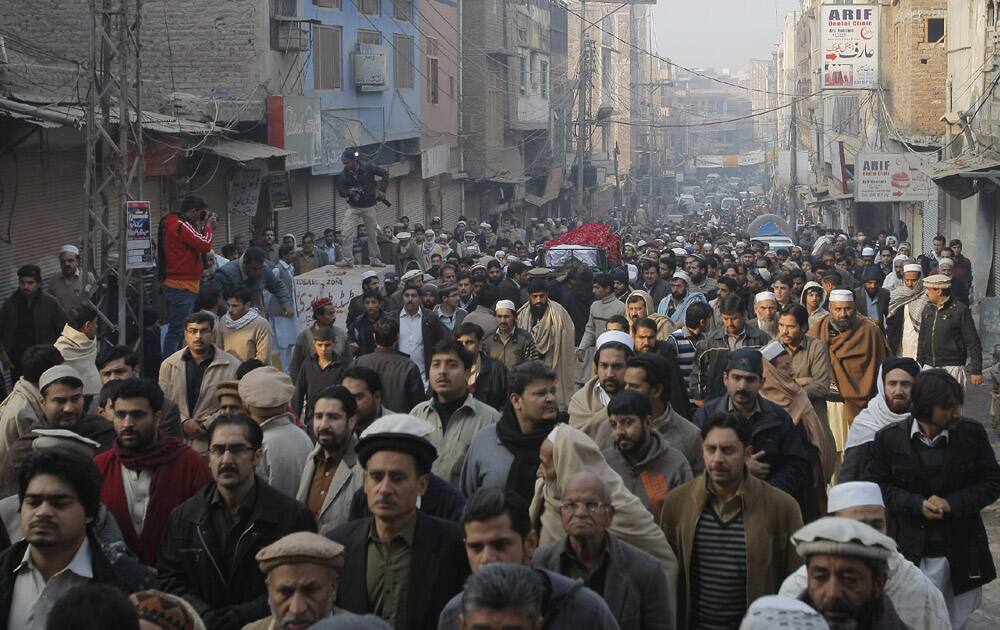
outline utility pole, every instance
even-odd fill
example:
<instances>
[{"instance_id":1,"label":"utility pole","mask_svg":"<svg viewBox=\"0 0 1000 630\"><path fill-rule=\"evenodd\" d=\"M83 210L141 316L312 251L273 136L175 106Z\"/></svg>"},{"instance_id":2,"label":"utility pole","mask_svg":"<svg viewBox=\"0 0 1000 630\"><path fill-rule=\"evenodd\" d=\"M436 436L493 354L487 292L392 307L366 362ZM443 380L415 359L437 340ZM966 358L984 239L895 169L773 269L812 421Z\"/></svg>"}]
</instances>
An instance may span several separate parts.
<instances>
[{"instance_id":1,"label":"utility pole","mask_svg":"<svg viewBox=\"0 0 1000 630\"><path fill-rule=\"evenodd\" d=\"M798 139L797 134L797 106L793 103L790 114L791 127L790 132L790 153L791 181L788 217L789 224L795 226L797 214L797 186L798 182L797 173L797 143Z\"/></svg>"},{"instance_id":2,"label":"utility pole","mask_svg":"<svg viewBox=\"0 0 1000 630\"><path fill-rule=\"evenodd\" d=\"M103 287L117 286L117 303L108 305L106 293L95 306L104 324L117 332L118 344L125 344L128 329L129 311L137 325L137 344L141 353L142 307L142 272L128 270L128 226L127 201L142 199L144 161L142 140L140 34L142 0L90 0L90 54L88 68L89 81L86 126L87 132L84 227L81 252L81 274L93 273ZM127 300L130 285L138 290L139 300ZM104 312L116 312L117 320L112 322ZM112 260L112 243L117 254L117 261Z\"/></svg>"},{"instance_id":3,"label":"utility pole","mask_svg":"<svg viewBox=\"0 0 1000 630\"><path fill-rule=\"evenodd\" d=\"M658 77L654 77L653 66L653 53L651 49L651 39L650 37L649 64L649 79L650 85L648 109L648 141L649 157L648 161L649 177L649 195L647 216L652 219L655 213L654 204L654 159L658 160L658 155L656 154L654 136L654 113L656 109L654 106L654 92L658 83Z\"/></svg>"},{"instance_id":4,"label":"utility pole","mask_svg":"<svg viewBox=\"0 0 1000 630\"><path fill-rule=\"evenodd\" d=\"M588 135L587 130L587 125L585 117L588 98L589 73L588 50L587 42L585 38L586 22L586 3L581 0L580 7L580 62L578 74L577 150L577 169L576 216L583 216L584 200L584 161L585 143Z\"/></svg>"}]
</instances>

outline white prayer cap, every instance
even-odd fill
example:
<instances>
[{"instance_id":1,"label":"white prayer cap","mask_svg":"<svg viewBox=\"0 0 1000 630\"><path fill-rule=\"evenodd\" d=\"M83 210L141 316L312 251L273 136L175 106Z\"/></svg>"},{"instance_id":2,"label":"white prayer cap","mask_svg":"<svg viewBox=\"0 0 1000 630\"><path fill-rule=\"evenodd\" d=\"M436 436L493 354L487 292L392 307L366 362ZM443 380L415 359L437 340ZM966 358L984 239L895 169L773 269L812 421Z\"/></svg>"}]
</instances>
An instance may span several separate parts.
<instances>
[{"instance_id":1,"label":"white prayer cap","mask_svg":"<svg viewBox=\"0 0 1000 630\"><path fill-rule=\"evenodd\" d=\"M840 289L832 291L829 297L829 302L854 302L854 294L850 290Z\"/></svg>"},{"instance_id":2,"label":"white prayer cap","mask_svg":"<svg viewBox=\"0 0 1000 630\"><path fill-rule=\"evenodd\" d=\"M637 246L641 248L647 245L647 242L644 240L640 240Z\"/></svg>"},{"instance_id":3,"label":"white prayer cap","mask_svg":"<svg viewBox=\"0 0 1000 630\"><path fill-rule=\"evenodd\" d=\"M494 255L495 259L501 260L506 256L506 252L502 250L497 250Z\"/></svg>"},{"instance_id":4,"label":"white prayer cap","mask_svg":"<svg viewBox=\"0 0 1000 630\"><path fill-rule=\"evenodd\" d=\"M901 254L897 254L893 259L894 266L896 262L909 260L909 257L905 255Z\"/></svg>"},{"instance_id":5,"label":"white prayer cap","mask_svg":"<svg viewBox=\"0 0 1000 630\"><path fill-rule=\"evenodd\" d=\"M755 299L754 300L755 304L765 301L773 301L777 302L776 294L770 291L761 291L755 295Z\"/></svg>"},{"instance_id":6,"label":"white prayer cap","mask_svg":"<svg viewBox=\"0 0 1000 630\"><path fill-rule=\"evenodd\" d=\"M841 510L854 507L869 506L876 506L885 507L882 492L877 483L862 481L852 481L836 484L830 491L828 495L828 513L833 514Z\"/></svg>"},{"instance_id":7,"label":"white prayer cap","mask_svg":"<svg viewBox=\"0 0 1000 630\"><path fill-rule=\"evenodd\" d=\"M920 264L917 263L905 264L903 268L904 273L909 272L913 272L922 273L922 268Z\"/></svg>"},{"instance_id":8,"label":"white prayer cap","mask_svg":"<svg viewBox=\"0 0 1000 630\"><path fill-rule=\"evenodd\" d=\"M479 227L484 228L490 228L492 227L489 223L485 222L481 222L479 225Z\"/></svg>"},{"instance_id":9,"label":"white prayer cap","mask_svg":"<svg viewBox=\"0 0 1000 630\"><path fill-rule=\"evenodd\" d=\"M513 254L510 254L506 256L506 260L509 264L510 263L520 262L520 260L517 256Z\"/></svg>"},{"instance_id":10,"label":"white prayer cap","mask_svg":"<svg viewBox=\"0 0 1000 630\"><path fill-rule=\"evenodd\" d=\"M418 269L414 269L406 272L401 276L401 281L405 282L407 281L423 275L423 272Z\"/></svg>"},{"instance_id":11,"label":"white prayer cap","mask_svg":"<svg viewBox=\"0 0 1000 630\"><path fill-rule=\"evenodd\" d=\"M65 253L69 253L77 256L81 255L79 249L75 246L71 244L66 244L61 247L59 251L60 254Z\"/></svg>"},{"instance_id":12,"label":"white prayer cap","mask_svg":"<svg viewBox=\"0 0 1000 630\"><path fill-rule=\"evenodd\" d=\"M740 625L738 630L772 630L776 628L794 628L798 630L828 630L829 626L824 617L803 601L790 597L774 595L768 595L756 599L748 609Z\"/></svg>"},{"instance_id":13,"label":"white prayer cap","mask_svg":"<svg viewBox=\"0 0 1000 630\"><path fill-rule=\"evenodd\" d=\"M378 275L378 273L374 271L369 270L362 273L361 278L362 282L371 278L379 276Z\"/></svg>"},{"instance_id":14,"label":"white prayer cap","mask_svg":"<svg viewBox=\"0 0 1000 630\"><path fill-rule=\"evenodd\" d=\"M363 431L360 437L364 438L375 434L386 433L404 433L420 437L424 437L434 432L433 427L427 422L409 414L389 414L374 421Z\"/></svg>"},{"instance_id":15,"label":"white prayer cap","mask_svg":"<svg viewBox=\"0 0 1000 630\"><path fill-rule=\"evenodd\" d=\"M941 267L952 267L954 266L954 262L952 259L948 258L943 258L939 261L938 266Z\"/></svg>"},{"instance_id":16,"label":"white prayer cap","mask_svg":"<svg viewBox=\"0 0 1000 630\"><path fill-rule=\"evenodd\" d=\"M516 308L514 303L510 300L501 300L496 303L494 310L496 312L503 310L508 310L512 312L512 313L516 313Z\"/></svg>"},{"instance_id":17,"label":"white prayer cap","mask_svg":"<svg viewBox=\"0 0 1000 630\"><path fill-rule=\"evenodd\" d=\"M678 247L677 247L672 249L672 253L676 256L687 256L687 252L684 248Z\"/></svg>"},{"instance_id":18,"label":"white prayer cap","mask_svg":"<svg viewBox=\"0 0 1000 630\"><path fill-rule=\"evenodd\" d=\"M873 248L869 247L864 247L862 250L862 256L875 256L875 251Z\"/></svg>"},{"instance_id":19,"label":"white prayer cap","mask_svg":"<svg viewBox=\"0 0 1000 630\"><path fill-rule=\"evenodd\" d=\"M676 270L671 278L683 280L686 284L691 285L691 279L688 273L681 270Z\"/></svg>"},{"instance_id":20,"label":"white prayer cap","mask_svg":"<svg viewBox=\"0 0 1000 630\"><path fill-rule=\"evenodd\" d=\"M837 237L837 239L849 240L847 235L845 234L839 234Z\"/></svg>"},{"instance_id":21,"label":"white prayer cap","mask_svg":"<svg viewBox=\"0 0 1000 630\"><path fill-rule=\"evenodd\" d=\"M785 348L776 340L775 340L762 347L760 351L764 359L770 362L777 358L786 352Z\"/></svg>"},{"instance_id":22,"label":"white prayer cap","mask_svg":"<svg viewBox=\"0 0 1000 630\"><path fill-rule=\"evenodd\" d=\"M431 238L435 237L435 231L432 229L426 229L424 232L425 237L427 237Z\"/></svg>"},{"instance_id":23,"label":"white prayer cap","mask_svg":"<svg viewBox=\"0 0 1000 630\"><path fill-rule=\"evenodd\" d=\"M409 232L405 231L401 232L396 235L398 239L410 239L411 237L411 233Z\"/></svg>"},{"instance_id":24,"label":"white prayer cap","mask_svg":"<svg viewBox=\"0 0 1000 630\"><path fill-rule=\"evenodd\" d=\"M611 342L617 342L626 345L629 349L634 350L634 341L630 335L622 331L607 331L599 336L596 342L596 347L598 351L601 349L604 344Z\"/></svg>"}]
</instances>

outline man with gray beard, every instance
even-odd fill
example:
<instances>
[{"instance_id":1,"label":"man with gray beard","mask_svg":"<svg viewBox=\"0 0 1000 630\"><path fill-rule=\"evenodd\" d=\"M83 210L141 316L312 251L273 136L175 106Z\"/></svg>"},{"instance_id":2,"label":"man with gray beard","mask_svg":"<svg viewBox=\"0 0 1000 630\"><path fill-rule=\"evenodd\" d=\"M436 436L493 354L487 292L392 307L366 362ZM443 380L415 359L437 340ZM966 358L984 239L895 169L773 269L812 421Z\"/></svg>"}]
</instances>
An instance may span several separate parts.
<instances>
[{"instance_id":1,"label":"man with gray beard","mask_svg":"<svg viewBox=\"0 0 1000 630\"><path fill-rule=\"evenodd\" d=\"M898 357L916 358L922 314L928 302L922 280L922 266L909 259L903 267L901 282L891 289L888 310L886 332L892 352Z\"/></svg>"}]
</instances>

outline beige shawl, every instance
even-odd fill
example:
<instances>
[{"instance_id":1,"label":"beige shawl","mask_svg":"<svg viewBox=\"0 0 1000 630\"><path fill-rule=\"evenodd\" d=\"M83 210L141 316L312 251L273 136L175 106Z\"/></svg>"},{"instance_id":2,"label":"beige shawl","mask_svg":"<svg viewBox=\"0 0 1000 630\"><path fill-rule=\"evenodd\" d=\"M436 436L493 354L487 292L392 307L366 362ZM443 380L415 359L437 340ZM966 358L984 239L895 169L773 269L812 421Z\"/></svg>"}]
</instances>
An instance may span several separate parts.
<instances>
[{"instance_id":1,"label":"beige shawl","mask_svg":"<svg viewBox=\"0 0 1000 630\"><path fill-rule=\"evenodd\" d=\"M583 387L575 392L570 400L568 409L570 425L582 431L593 440L597 441L601 432L601 426L608 421L607 408L606 404L602 402L597 389L599 382L598 376L594 375L586 382ZM597 444L602 450L613 444Z\"/></svg>"},{"instance_id":2,"label":"beige shawl","mask_svg":"<svg viewBox=\"0 0 1000 630\"><path fill-rule=\"evenodd\" d=\"M557 376L557 393L561 410L566 410L575 385L575 327L569 314L562 306L550 299L545 314L532 326L530 303L525 303L519 310L517 316L517 326L531 333L537 350L545 364L555 371Z\"/></svg>"},{"instance_id":3,"label":"beige shawl","mask_svg":"<svg viewBox=\"0 0 1000 630\"><path fill-rule=\"evenodd\" d=\"M597 445L582 432L568 425L560 425L555 436L553 457L557 478L556 484L550 484L540 477L536 482L535 493L531 506L532 523L541 524L540 546L558 542L565 534L560 517L561 493L564 482L574 474L586 471L594 474L604 481L612 498L615 514L608 531L615 536L655 557L661 564L667 579L672 611L676 611L676 587L679 569L677 559L663 532L656 524L652 515L634 495L627 490L621 478L607 463Z\"/></svg>"}]
</instances>

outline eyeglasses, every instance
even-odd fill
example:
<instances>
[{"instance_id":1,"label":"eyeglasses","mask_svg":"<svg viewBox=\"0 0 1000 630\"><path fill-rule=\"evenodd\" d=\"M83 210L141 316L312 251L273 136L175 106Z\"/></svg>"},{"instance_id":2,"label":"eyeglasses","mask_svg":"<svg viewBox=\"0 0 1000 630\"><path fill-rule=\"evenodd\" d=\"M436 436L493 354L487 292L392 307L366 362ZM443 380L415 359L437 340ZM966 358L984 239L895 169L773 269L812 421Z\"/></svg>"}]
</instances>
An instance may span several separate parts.
<instances>
[{"instance_id":1,"label":"eyeglasses","mask_svg":"<svg viewBox=\"0 0 1000 630\"><path fill-rule=\"evenodd\" d=\"M609 504L607 503L595 501L580 502L574 501L568 501L561 504L559 508L561 512L575 513L581 506L585 508L588 513L594 513L601 509L609 506Z\"/></svg>"},{"instance_id":2,"label":"eyeglasses","mask_svg":"<svg viewBox=\"0 0 1000 630\"><path fill-rule=\"evenodd\" d=\"M231 444L227 445L219 444L209 446L209 453L214 456L221 457L227 452L231 453L234 457L238 457L245 453L255 451L259 449L242 444Z\"/></svg>"}]
</instances>

